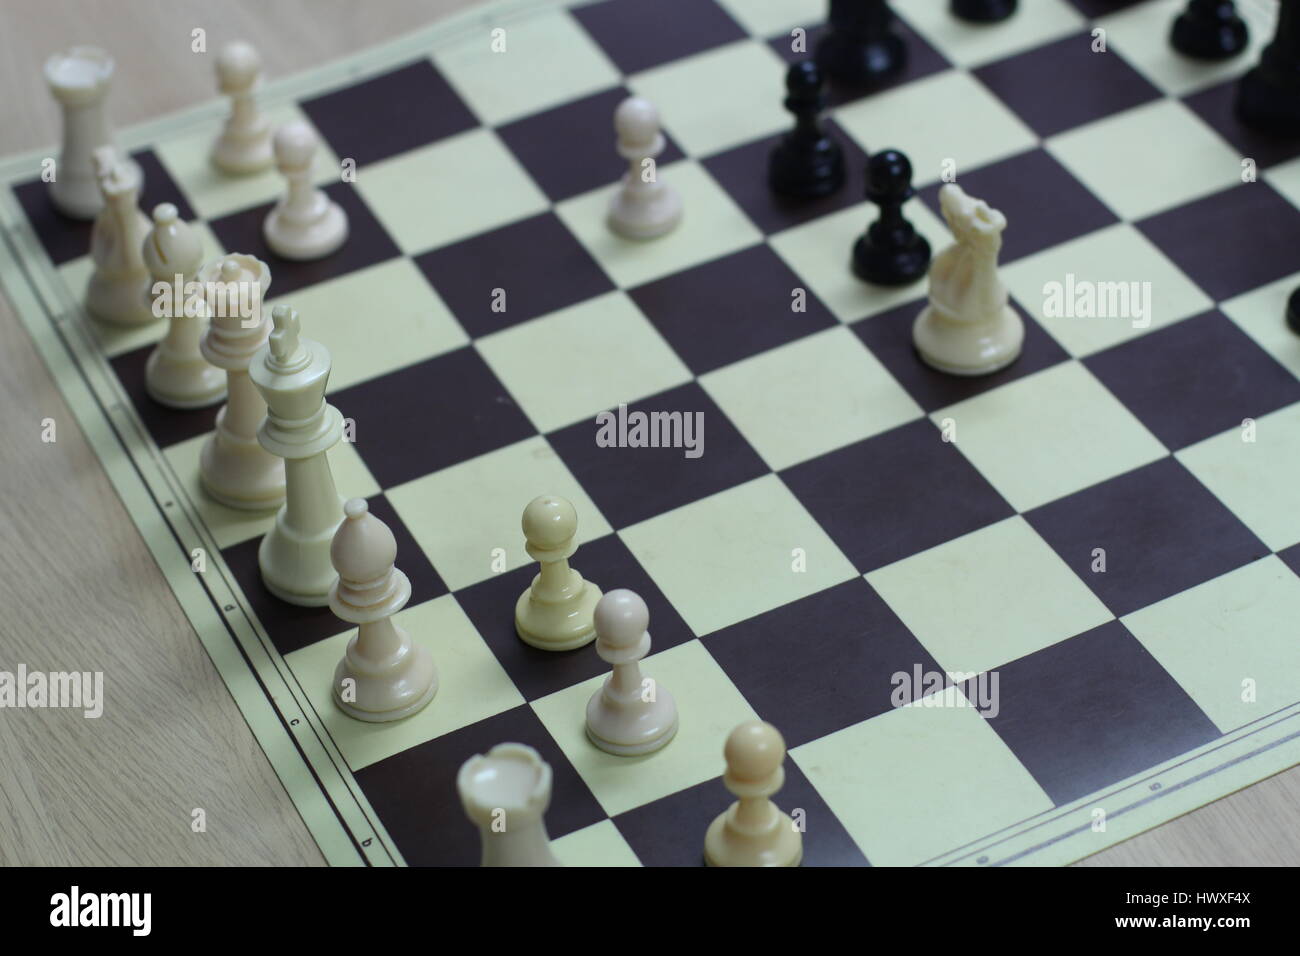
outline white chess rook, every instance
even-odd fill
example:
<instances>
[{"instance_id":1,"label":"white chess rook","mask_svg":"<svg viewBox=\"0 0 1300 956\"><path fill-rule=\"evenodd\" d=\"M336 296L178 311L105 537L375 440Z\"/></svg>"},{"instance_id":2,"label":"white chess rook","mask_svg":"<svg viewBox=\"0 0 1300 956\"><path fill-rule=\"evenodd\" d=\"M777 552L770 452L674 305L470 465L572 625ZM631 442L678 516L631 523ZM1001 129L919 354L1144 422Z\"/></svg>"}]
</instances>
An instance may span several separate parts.
<instances>
[{"instance_id":1,"label":"white chess rook","mask_svg":"<svg viewBox=\"0 0 1300 956\"><path fill-rule=\"evenodd\" d=\"M156 401L171 408L188 409L206 407L222 400L226 394L226 373L204 360L199 344L207 324L206 302L200 297L186 299L185 286L195 280L202 263L202 244L192 228L182 220L173 204L163 203L153 209L153 227L143 243L143 259L156 285L146 293L147 304L152 310L154 302L161 302L169 319L168 333L147 358L145 373L146 391Z\"/></svg>"},{"instance_id":2,"label":"white chess rook","mask_svg":"<svg viewBox=\"0 0 1300 956\"><path fill-rule=\"evenodd\" d=\"M271 124L258 110L254 95L261 73L261 61L257 50L246 41L232 41L221 48L216 60L219 91L231 98L231 113L213 145L211 160L218 169L230 175L246 175L269 169L274 161Z\"/></svg>"},{"instance_id":3,"label":"white chess rook","mask_svg":"<svg viewBox=\"0 0 1300 956\"><path fill-rule=\"evenodd\" d=\"M557 496L545 495L532 500L525 510L522 521L527 553L541 564L539 573L516 602L516 631L524 642L543 650L564 651L584 646L595 638L593 619L594 608L601 597L601 590L570 567L568 560L576 551L577 515L571 503Z\"/></svg>"},{"instance_id":4,"label":"white chess rook","mask_svg":"<svg viewBox=\"0 0 1300 956\"><path fill-rule=\"evenodd\" d=\"M265 510L279 506L284 501L286 480L283 460L270 454L259 444L257 432L266 415L267 405L250 380L249 363L266 340L272 324L262 311L262 302L271 279L267 265L249 255L230 255L203 268L198 279L204 285L209 326L200 343L201 354L211 364L227 372L227 404L218 412L215 430L204 445L200 459L200 484L206 493L224 506L244 510ZM245 320L240 302L253 311Z\"/></svg>"},{"instance_id":5,"label":"white chess rook","mask_svg":"<svg viewBox=\"0 0 1300 956\"><path fill-rule=\"evenodd\" d=\"M288 183L287 192L266 217L263 229L268 246L278 255L289 260L310 260L324 257L340 248L348 236L348 219L342 208L312 182L313 159L318 146L318 139L312 128L302 121L284 125L276 131L273 141L276 164Z\"/></svg>"},{"instance_id":6,"label":"white chess rook","mask_svg":"<svg viewBox=\"0 0 1300 956\"><path fill-rule=\"evenodd\" d=\"M589 701L586 712L586 731L591 742L600 749L619 756L643 755L659 750L672 740L678 729L677 709L672 695L654 681L644 685L639 662L649 651L651 643L647 629L649 613L644 601L629 589L616 589L604 595L595 606L596 650L601 659L612 665L612 673Z\"/></svg>"},{"instance_id":7,"label":"white chess rook","mask_svg":"<svg viewBox=\"0 0 1300 956\"><path fill-rule=\"evenodd\" d=\"M675 228L682 216L682 202L679 193L670 185L660 180L654 160L661 154L665 146L657 111L651 103L639 97L629 97L615 111L614 120L619 155L628 161L628 169L612 199L607 218L608 227L618 235L631 239L648 239L662 236Z\"/></svg>"},{"instance_id":8,"label":"white chess rook","mask_svg":"<svg viewBox=\"0 0 1300 956\"><path fill-rule=\"evenodd\" d=\"M789 816L779 810L770 798L784 783L785 743L778 730L770 724L756 720L739 725L728 737L724 749L726 765L723 781L728 791L739 799L712 822L706 834L705 857L707 865L725 867L798 866L802 859L802 835Z\"/></svg>"},{"instance_id":9,"label":"white chess rook","mask_svg":"<svg viewBox=\"0 0 1300 956\"><path fill-rule=\"evenodd\" d=\"M543 817L551 801L553 781L551 768L532 747L516 743L503 743L492 748L487 755L475 755L463 764L457 775L457 788L467 816L479 828L481 844L481 867L537 867L561 865L552 850Z\"/></svg>"},{"instance_id":10,"label":"white chess rook","mask_svg":"<svg viewBox=\"0 0 1300 956\"><path fill-rule=\"evenodd\" d=\"M115 146L114 136L107 116L106 101L114 71L114 62L104 50L89 46L78 46L48 58L44 68L47 84L62 109L62 146L49 187L49 194L56 208L65 215L80 220L92 220L103 207L93 151L102 146ZM120 160L138 183L143 184L143 174L134 162L124 157Z\"/></svg>"},{"instance_id":11,"label":"white chess rook","mask_svg":"<svg viewBox=\"0 0 1300 956\"><path fill-rule=\"evenodd\" d=\"M91 238L91 256L95 266L86 287L85 304L88 312L97 319L116 325L137 326L150 324L156 321L149 297L152 279L143 257L143 243L151 225L138 208L139 184L138 172L133 165L123 164L113 146L102 146L95 151L95 159L99 173L99 186L104 205L95 220Z\"/></svg>"},{"instance_id":12,"label":"white chess rook","mask_svg":"<svg viewBox=\"0 0 1300 956\"><path fill-rule=\"evenodd\" d=\"M274 330L249 365L250 378L267 405L266 417L258 432L258 441L267 452L285 461L286 486L285 501L259 548L259 564L266 587L280 599L301 606L327 606L335 575L330 553L333 536L343 518L343 501L336 490L327 455L343 436L342 414L324 399L332 364L328 351L318 342L300 337L300 322L297 312L281 304L272 311Z\"/></svg>"},{"instance_id":13,"label":"white chess rook","mask_svg":"<svg viewBox=\"0 0 1300 956\"><path fill-rule=\"evenodd\" d=\"M1008 293L997 272L997 258L1007 221L1003 214L989 207L986 202L968 197L958 185L949 182L939 192L941 210L957 241L934 259L929 272L929 304L913 325L913 342L923 360L938 370L956 375L975 376L993 373L1014 362L1021 353L1025 331L1021 317L1009 306Z\"/></svg>"},{"instance_id":14,"label":"white chess rook","mask_svg":"<svg viewBox=\"0 0 1300 956\"><path fill-rule=\"evenodd\" d=\"M333 694L336 704L351 717L370 722L394 721L414 714L432 701L438 687L436 667L427 648L413 643L409 635L391 619L411 598L411 585L406 575L394 566L398 547L389 527L368 511L366 500L354 497L344 505L344 519L333 536L330 558L339 575L329 593L329 604L336 617L359 626L358 633L351 638L334 674Z\"/></svg>"}]
</instances>

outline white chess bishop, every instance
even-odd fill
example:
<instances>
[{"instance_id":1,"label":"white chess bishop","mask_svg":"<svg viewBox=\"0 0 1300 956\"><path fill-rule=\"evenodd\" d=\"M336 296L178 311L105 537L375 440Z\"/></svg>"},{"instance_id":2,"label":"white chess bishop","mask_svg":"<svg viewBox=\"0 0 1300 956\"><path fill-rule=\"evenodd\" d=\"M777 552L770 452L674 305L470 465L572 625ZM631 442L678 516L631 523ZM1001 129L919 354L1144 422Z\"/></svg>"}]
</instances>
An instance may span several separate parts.
<instances>
[{"instance_id":1,"label":"white chess bishop","mask_svg":"<svg viewBox=\"0 0 1300 956\"><path fill-rule=\"evenodd\" d=\"M230 175L246 175L269 169L274 162L271 125L258 108L253 95L261 75L261 60L256 48L244 41L232 41L221 48L216 59L216 68L219 90L230 97L232 110L211 152L211 160L218 169Z\"/></svg>"},{"instance_id":2,"label":"white chess bishop","mask_svg":"<svg viewBox=\"0 0 1300 956\"><path fill-rule=\"evenodd\" d=\"M1008 293L997 272L997 259L1007 222L1005 216L981 200L972 199L955 183L944 184L939 194L941 210L957 242L935 257L929 272L929 304L913 325L913 342L924 362L941 371L965 377L994 373L1015 361L1020 356L1024 337L1023 321L1008 303Z\"/></svg>"},{"instance_id":3,"label":"white chess bishop","mask_svg":"<svg viewBox=\"0 0 1300 956\"><path fill-rule=\"evenodd\" d=\"M436 667L427 648L413 643L409 635L391 619L411 598L411 585L406 575L394 566L398 549L391 529L369 511L366 500L354 497L344 505L344 518L333 537L329 556L339 575L329 593L330 608L339 619L359 625L336 669L333 688L335 702L346 714L369 723L402 719L419 711L432 700L438 688Z\"/></svg>"},{"instance_id":4,"label":"white chess bishop","mask_svg":"<svg viewBox=\"0 0 1300 956\"><path fill-rule=\"evenodd\" d=\"M481 867L545 867L561 865L552 851L544 820L552 795L553 777L551 768L534 748L518 743L503 743L494 747L485 755L474 755L462 765L457 776L457 789L467 816L479 828L481 844Z\"/></svg>"},{"instance_id":5,"label":"white chess bishop","mask_svg":"<svg viewBox=\"0 0 1300 956\"><path fill-rule=\"evenodd\" d=\"M340 248L348 236L348 219L342 208L312 182L313 160L319 144L315 131L304 122L292 122L281 127L274 133L273 144L276 165L288 182L286 194L268 214L263 227L264 236L269 246L277 255L289 260L311 260L325 257Z\"/></svg>"},{"instance_id":6,"label":"white chess bishop","mask_svg":"<svg viewBox=\"0 0 1300 956\"><path fill-rule=\"evenodd\" d=\"M525 643L543 650L564 651L584 646L595 639L593 613L602 591L570 567L568 559L576 552L577 516L572 504L564 498L546 494L535 499L526 507L522 521L527 553L540 563L540 570L529 588L522 593L516 604L516 632Z\"/></svg>"},{"instance_id":7,"label":"white chess bishop","mask_svg":"<svg viewBox=\"0 0 1300 956\"><path fill-rule=\"evenodd\" d=\"M645 601L628 589L616 589L604 595L594 609L597 654L614 668L612 673L589 701L586 712L586 731L591 742L600 749L619 756L643 755L659 750L672 740L678 729L677 710L673 695L653 681L643 681L639 662L649 652L651 641L647 630L649 614Z\"/></svg>"},{"instance_id":8,"label":"white chess bishop","mask_svg":"<svg viewBox=\"0 0 1300 956\"><path fill-rule=\"evenodd\" d=\"M655 160L666 147L657 110L649 101L638 97L631 97L621 102L614 115L618 152L628 163L628 169L611 201L607 216L608 227L615 233L628 239L648 239L661 236L673 230L681 219L683 209L680 194L669 184L660 180Z\"/></svg>"},{"instance_id":9,"label":"white chess bishop","mask_svg":"<svg viewBox=\"0 0 1300 956\"><path fill-rule=\"evenodd\" d=\"M143 256L143 244L151 225L138 206L140 183L137 166L122 162L114 147L102 146L94 152L99 174L99 187L104 204L92 227L91 252L94 268L86 288L85 303L88 312L96 318L112 324L134 326L151 324L157 320L149 295L153 281Z\"/></svg>"}]
</instances>

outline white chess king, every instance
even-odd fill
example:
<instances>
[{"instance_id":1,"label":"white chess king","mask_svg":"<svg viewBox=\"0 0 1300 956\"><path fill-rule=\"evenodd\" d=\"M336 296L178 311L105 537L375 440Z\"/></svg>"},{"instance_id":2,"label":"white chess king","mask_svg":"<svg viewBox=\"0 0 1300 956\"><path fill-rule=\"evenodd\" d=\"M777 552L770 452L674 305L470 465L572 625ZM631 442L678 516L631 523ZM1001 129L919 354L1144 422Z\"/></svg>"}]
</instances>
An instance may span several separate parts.
<instances>
[{"instance_id":1,"label":"white chess king","mask_svg":"<svg viewBox=\"0 0 1300 956\"><path fill-rule=\"evenodd\" d=\"M1020 356L1024 337L1023 321L1008 303L1008 293L997 272L997 259L1007 222L1005 216L984 202L968 196L958 185L949 182L939 192L941 211L957 241L935 257L929 272L929 304L913 325L913 342L924 362L941 371L955 375L974 376L994 373L1015 361Z\"/></svg>"}]
</instances>

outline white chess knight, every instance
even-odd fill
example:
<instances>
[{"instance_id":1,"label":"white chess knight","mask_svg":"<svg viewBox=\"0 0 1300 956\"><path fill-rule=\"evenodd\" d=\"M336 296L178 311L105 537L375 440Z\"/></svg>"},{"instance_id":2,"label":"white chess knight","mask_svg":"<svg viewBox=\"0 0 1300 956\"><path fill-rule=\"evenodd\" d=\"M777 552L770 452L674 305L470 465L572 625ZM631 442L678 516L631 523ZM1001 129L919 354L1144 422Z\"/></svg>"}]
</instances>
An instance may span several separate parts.
<instances>
[{"instance_id":1,"label":"white chess knight","mask_svg":"<svg viewBox=\"0 0 1300 956\"><path fill-rule=\"evenodd\" d=\"M342 208L312 182L313 161L318 145L318 137L310 126L302 122L292 122L281 127L275 132L273 143L276 165L288 181L287 192L267 216L263 230L268 245L277 255L289 260L307 260L323 258L341 247L348 237L348 219Z\"/></svg>"},{"instance_id":2,"label":"white chess knight","mask_svg":"<svg viewBox=\"0 0 1300 956\"><path fill-rule=\"evenodd\" d=\"M660 180L654 160L666 147L656 108L646 99L631 97L622 102L615 111L614 120L619 155L628 161L629 166L611 202L607 217L608 226L615 233L628 239L649 239L664 235L679 223L683 209L680 194L670 185Z\"/></svg>"},{"instance_id":3,"label":"white chess knight","mask_svg":"<svg viewBox=\"0 0 1300 956\"><path fill-rule=\"evenodd\" d=\"M643 682L639 662L649 651L651 644L648 628L649 612L643 599L628 589L615 589L604 595L596 605L593 616L596 635L596 650L601 658L613 667L612 674L589 700L586 712L586 731L591 742L600 749L618 756L644 755L659 750L672 740L678 729L677 709L672 695L654 682Z\"/></svg>"},{"instance_id":4,"label":"white chess knight","mask_svg":"<svg viewBox=\"0 0 1300 956\"><path fill-rule=\"evenodd\" d=\"M534 748L519 743L503 743L494 747L485 755L474 755L462 765L457 776L457 789L467 816L479 828L482 852L481 865L485 867L541 867L561 865L552 851L544 820L552 796L553 778L551 768Z\"/></svg>"},{"instance_id":5,"label":"white chess knight","mask_svg":"<svg viewBox=\"0 0 1300 956\"><path fill-rule=\"evenodd\" d=\"M937 370L957 375L972 376L989 374L1005 367L1020 357L1025 331L1021 317L1008 305L1008 293L997 272L997 259L1007 222L1005 216L983 201L967 196L958 185L949 182L939 192L941 211L957 241L934 259L929 272L929 304L913 325L913 341L922 359Z\"/></svg>"},{"instance_id":6,"label":"white chess knight","mask_svg":"<svg viewBox=\"0 0 1300 956\"><path fill-rule=\"evenodd\" d=\"M221 48L216 59L216 68L219 90L231 98L232 111L212 148L211 161L223 172L234 175L245 175L269 169L274 160L270 122L258 110L253 94L260 78L261 60L257 50L246 41L232 41Z\"/></svg>"},{"instance_id":7,"label":"white chess knight","mask_svg":"<svg viewBox=\"0 0 1300 956\"><path fill-rule=\"evenodd\" d=\"M149 294L153 282L143 256L143 243L152 225L138 207L140 184L138 167L122 162L114 146L101 146L95 152L100 191L104 204L92 227L91 252L94 269L88 282L85 297L86 308L96 318L112 324L134 326L151 324L156 321Z\"/></svg>"}]
</instances>

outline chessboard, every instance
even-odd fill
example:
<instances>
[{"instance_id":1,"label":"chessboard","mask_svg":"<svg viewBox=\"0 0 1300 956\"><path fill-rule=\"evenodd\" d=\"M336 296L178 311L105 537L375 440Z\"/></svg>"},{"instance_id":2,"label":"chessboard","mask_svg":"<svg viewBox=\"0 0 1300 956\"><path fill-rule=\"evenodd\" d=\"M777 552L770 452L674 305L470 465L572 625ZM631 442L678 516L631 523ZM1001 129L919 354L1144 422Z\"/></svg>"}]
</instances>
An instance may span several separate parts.
<instances>
[{"instance_id":1,"label":"chessboard","mask_svg":"<svg viewBox=\"0 0 1300 956\"><path fill-rule=\"evenodd\" d=\"M1286 296L1300 283L1300 143L1258 138L1232 117L1233 83L1269 38L1275 3L1243 2L1253 48L1225 64L1189 62L1167 46L1177 1L1032 0L998 26L963 25L939 2L896 4L910 57L904 74L869 96L832 90L828 127L848 150L849 183L828 199L787 204L766 188L767 152L791 121L782 107L784 68L816 43L826 11L821 0L609 0L572 7L536 0L488 6L261 90L259 101L275 120L305 119L322 137L317 180L346 211L353 231L340 252L312 263L282 261L265 247L260 224L283 187L275 172L230 180L206 158L227 106L219 101L118 134L145 174L144 210L169 201L202 233L210 256L248 252L271 266L269 304L290 303L335 359L328 398L349 422L349 438L330 454L337 485L391 526L414 595L398 621L435 655L441 686L430 707L394 725L356 722L331 703L331 676L351 631L327 609L300 609L273 598L260 582L255 549L273 516L229 511L200 492L197 457L215 412L166 410L144 394L144 360L164 329L111 330L83 314L90 230L52 210L37 153L0 164L0 278L165 576L327 859L336 864L474 865L479 848L454 786L461 763L505 740L533 745L555 770L548 829L566 864L700 865L704 830L730 800L720 780L725 735L755 715L779 727L789 748L779 806L804 820L804 865L1059 865L1088 855L1300 762L1300 508L1300 341L1283 323ZM1007 214L1001 273L1027 326L1023 356L983 379L940 375L917 360L910 335L926 283L883 290L852 275L849 250L875 212L863 198L864 156L891 146L911 156L919 195L905 211L937 251L950 241L936 198L946 176ZM648 601L653 649L643 665L679 702L679 737L650 758L611 757L583 737L583 705L608 670L591 649L546 654L514 634L514 602L534 574L518 523L525 503L544 492L571 499L580 517L575 568L603 588L630 587ZM674 234L639 244L610 234L603 213L624 164L613 150L612 110L629 93L656 103L669 141L658 171L682 193L686 214ZM600 447L595 416L620 407L700 416L700 449ZM899 680L942 678L919 699L897 707Z\"/></svg>"}]
</instances>

